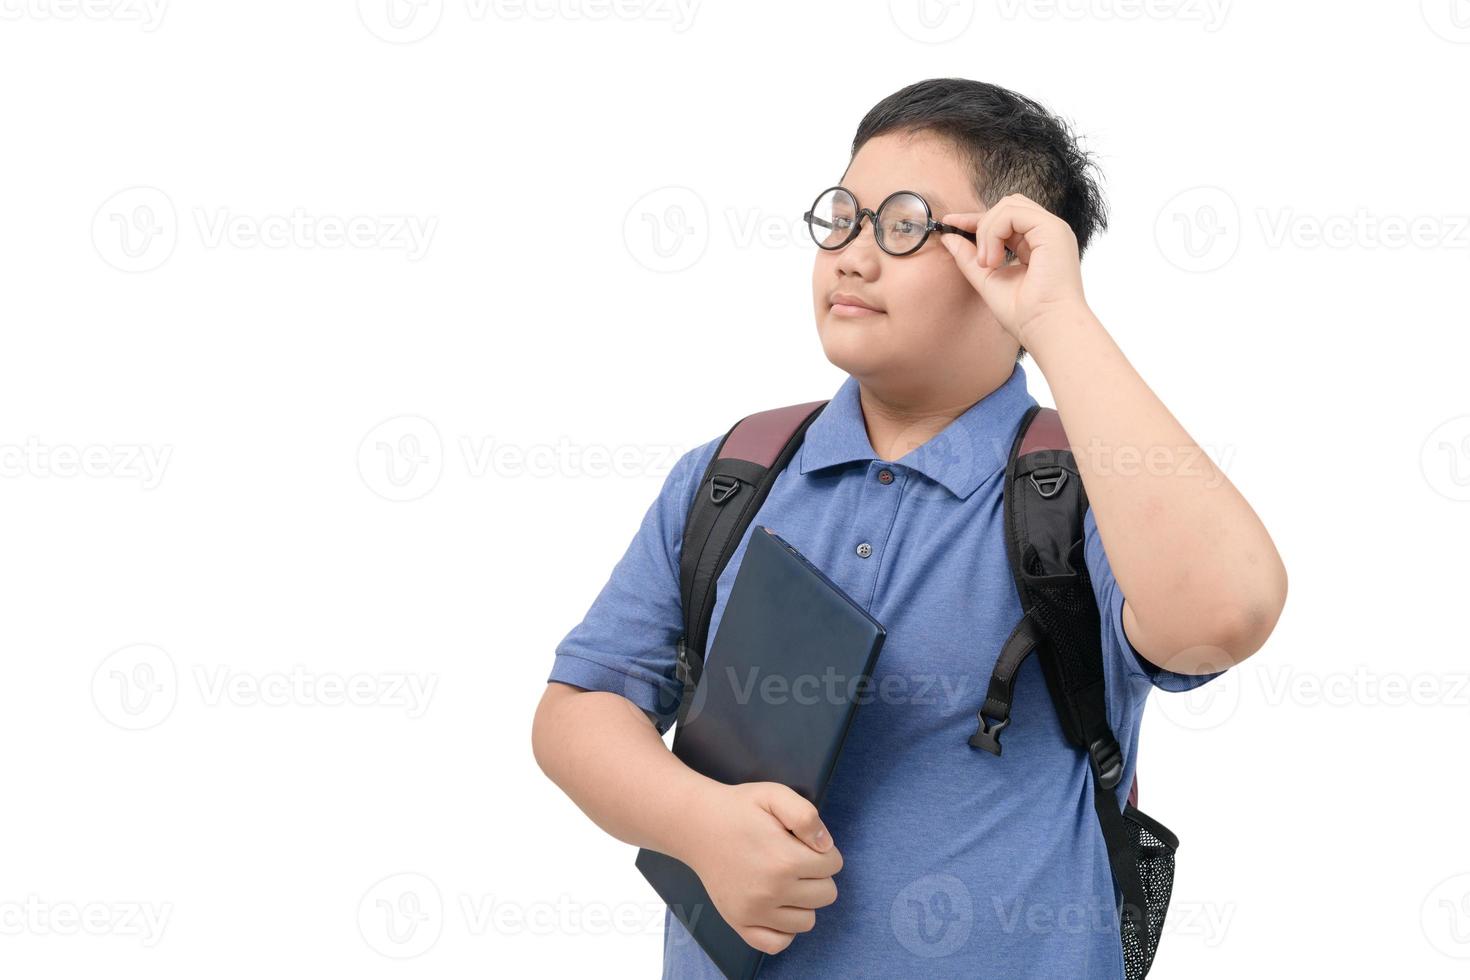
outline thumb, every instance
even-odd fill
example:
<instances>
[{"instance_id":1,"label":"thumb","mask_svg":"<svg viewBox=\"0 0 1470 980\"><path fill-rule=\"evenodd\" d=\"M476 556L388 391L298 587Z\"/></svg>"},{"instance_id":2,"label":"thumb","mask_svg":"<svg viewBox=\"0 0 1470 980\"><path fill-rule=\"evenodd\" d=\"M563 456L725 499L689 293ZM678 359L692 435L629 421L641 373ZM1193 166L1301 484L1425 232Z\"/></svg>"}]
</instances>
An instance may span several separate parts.
<instances>
[{"instance_id":1,"label":"thumb","mask_svg":"<svg viewBox=\"0 0 1470 980\"><path fill-rule=\"evenodd\" d=\"M773 783L763 800L766 809L774 816L793 834L815 850L824 852L832 846L831 837L812 803L790 788L778 783Z\"/></svg>"}]
</instances>

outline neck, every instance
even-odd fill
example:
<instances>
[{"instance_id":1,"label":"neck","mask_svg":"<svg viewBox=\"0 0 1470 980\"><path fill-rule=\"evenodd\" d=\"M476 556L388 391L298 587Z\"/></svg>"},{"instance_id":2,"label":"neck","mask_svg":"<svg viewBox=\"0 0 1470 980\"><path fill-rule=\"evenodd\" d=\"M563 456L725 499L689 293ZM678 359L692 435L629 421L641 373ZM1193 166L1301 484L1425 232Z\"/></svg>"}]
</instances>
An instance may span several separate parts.
<instances>
[{"instance_id":1,"label":"neck","mask_svg":"<svg viewBox=\"0 0 1470 980\"><path fill-rule=\"evenodd\" d=\"M968 371L897 379L859 379L860 402L870 443L881 459L894 461L927 442L972 406L1002 385L1012 374L1014 360L988 365L977 373L970 364Z\"/></svg>"}]
</instances>

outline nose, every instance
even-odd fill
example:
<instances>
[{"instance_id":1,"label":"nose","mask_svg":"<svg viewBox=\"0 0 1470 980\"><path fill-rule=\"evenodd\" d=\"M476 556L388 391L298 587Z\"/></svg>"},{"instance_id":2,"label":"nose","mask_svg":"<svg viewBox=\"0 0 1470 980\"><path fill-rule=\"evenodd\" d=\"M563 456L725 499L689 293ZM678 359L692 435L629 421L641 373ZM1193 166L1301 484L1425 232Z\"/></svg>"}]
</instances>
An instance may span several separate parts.
<instances>
[{"instance_id":1,"label":"nose","mask_svg":"<svg viewBox=\"0 0 1470 980\"><path fill-rule=\"evenodd\" d=\"M854 275L870 281L876 278L878 274L880 261L879 254L881 250L877 245L871 229L872 220L862 220L872 216L872 212L865 209L859 214L859 223L857 232L847 244L835 253L838 275Z\"/></svg>"},{"instance_id":2,"label":"nose","mask_svg":"<svg viewBox=\"0 0 1470 980\"><path fill-rule=\"evenodd\" d=\"M857 212L857 230L849 244L853 244L862 234L864 227L868 228L871 236L876 242L877 228L877 215L872 209L860 208Z\"/></svg>"}]
</instances>

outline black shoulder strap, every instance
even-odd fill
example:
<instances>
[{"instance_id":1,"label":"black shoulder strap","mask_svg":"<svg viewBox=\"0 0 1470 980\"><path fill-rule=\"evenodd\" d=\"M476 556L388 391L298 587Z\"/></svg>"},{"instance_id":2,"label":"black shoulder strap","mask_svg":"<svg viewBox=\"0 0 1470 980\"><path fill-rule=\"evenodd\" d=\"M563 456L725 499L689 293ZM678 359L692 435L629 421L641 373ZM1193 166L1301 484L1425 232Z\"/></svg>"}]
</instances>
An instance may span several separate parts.
<instances>
[{"instance_id":1,"label":"black shoulder strap","mask_svg":"<svg viewBox=\"0 0 1470 980\"><path fill-rule=\"evenodd\" d=\"M676 718L683 723L703 667L717 581L778 476L796 452L808 427L828 401L821 400L764 411L742 418L723 437L698 486L686 518L680 562L680 591L684 615L684 631L677 644L677 671L684 688Z\"/></svg>"},{"instance_id":2,"label":"black shoulder strap","mask_svg":"<svg viewBox=\"0 0 1470 980\"><path fill-rule=\"evenodd\" d=\"M1100 618L1084 558L1083 516L1089 503L1056 410L1034 407L1026 414L1011 447L1003 495L1007 553L1023 614L999 656L971 745L1000 754L999 732L1008 724L1017 671L1031 652L1039 652L1046 681L1068 742L1088 751L1099 781L1111 789L1121 778L1123 760L1105 718L1097 709L1106 707L1101 645Z\"/></svg>"},{"instance_id":3,"label":"black shoulder strap","mask_svg":"<svg viewBox=\"0 0 1470 980\"><path fill-rule=\"evenodd\" d=\"M1057 411L1033 406L1023 419L1009 456L1003 494L1008 556L1024 615L1002 647L970 745L1000 755L999 732L1008 724L1017 673L1028 655L1037 651L1050 695L1067 741L1087 753L1094 776L1094 804L1123 901L1124 928L1146 929L1144 893L1114 790L1123 776L1123 755L1107 720L1100 616L1085 560L1084 516L1089 502Z\"/></svg>"}]
</instances>

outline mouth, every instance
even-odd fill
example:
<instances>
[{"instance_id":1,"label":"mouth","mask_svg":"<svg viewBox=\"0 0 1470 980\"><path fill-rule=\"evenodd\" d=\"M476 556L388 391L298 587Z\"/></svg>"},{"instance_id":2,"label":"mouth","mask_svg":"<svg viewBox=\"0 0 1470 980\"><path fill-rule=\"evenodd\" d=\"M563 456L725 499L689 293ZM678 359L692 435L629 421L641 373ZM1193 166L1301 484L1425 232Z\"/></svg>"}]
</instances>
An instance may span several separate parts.
<instances>
[{"instance_id":1,"label":"mouth","mask_svg":"<svg viewBox=\"0 0 1470 980\"><path fill-rule=\"evenodd\" d=\"M829 296L830 306L830 312L840 316L862 318L884 315L885 312L850 294L836 293Z\"/></svg>"}]
</instances>

